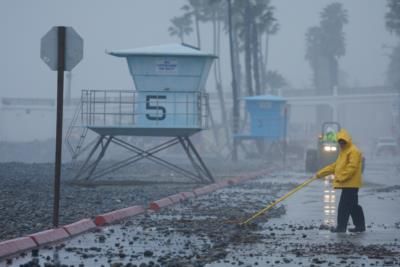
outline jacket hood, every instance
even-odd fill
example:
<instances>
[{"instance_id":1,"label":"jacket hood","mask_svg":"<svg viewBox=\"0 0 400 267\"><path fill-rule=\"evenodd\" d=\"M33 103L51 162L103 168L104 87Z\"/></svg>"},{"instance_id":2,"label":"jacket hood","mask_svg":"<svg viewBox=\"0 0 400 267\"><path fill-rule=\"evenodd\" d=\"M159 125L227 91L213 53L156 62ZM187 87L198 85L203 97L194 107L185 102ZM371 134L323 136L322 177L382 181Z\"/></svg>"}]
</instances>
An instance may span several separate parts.
<instances>
[{"instance_id":1,"label":"jacket hood","mask_svg":"<svg viewBox=\"0 0 400 267\"><path fill-rule=\"evenodd\" d=\"M348 144L352 144L352 139L350 135L347 131L346 129L342 128L337 134L337 140L341 139L345 140Z\"/></svg>"}]
</instances>

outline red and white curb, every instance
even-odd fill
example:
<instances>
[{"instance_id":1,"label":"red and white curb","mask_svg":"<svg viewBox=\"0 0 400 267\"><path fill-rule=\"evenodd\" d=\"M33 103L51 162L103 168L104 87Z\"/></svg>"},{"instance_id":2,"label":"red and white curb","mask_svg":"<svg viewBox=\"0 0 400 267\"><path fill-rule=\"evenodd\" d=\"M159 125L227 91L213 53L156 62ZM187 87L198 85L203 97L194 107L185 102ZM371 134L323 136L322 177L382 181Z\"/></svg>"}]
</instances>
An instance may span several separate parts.
<instances>
[{"instance_id":1,"label":"red and white curb","mask_svg":"<svg viewBox=\"0 0 400 267\"><path fill-rule=\"evenodd\" d=\"M129 217L136 215L141 214L145 212L145 209L141 206L134 206L130 207L117 210L107 213L96 216L94 222L96 226L102 226L106 224L110 224Z\"/></svg>"},{"instance_id":2,"label":"red and white curb","mask_svg":"<svg viewBox=\"0 0 400 267\"><path fill-rule=\"evenodd\" d=\"M163 208L179 203L188 199L211 193L219 189L251 180L268 173L268 170L254 172L221 181L194 189L193 191L182 192L154 201L150 202L147 209L142 206L137 205L113 211L96 216L94 220L88 219L83 219L68 225L63 226L59 228L47 230L29 235L25 237L17 238L0 242L0 260L16 255L25 251L40 247L41 246L62 241L71 237L79 235L103 225L115 223L129 217L146 213L158 212Z\"/></svg>"}]
</instances>

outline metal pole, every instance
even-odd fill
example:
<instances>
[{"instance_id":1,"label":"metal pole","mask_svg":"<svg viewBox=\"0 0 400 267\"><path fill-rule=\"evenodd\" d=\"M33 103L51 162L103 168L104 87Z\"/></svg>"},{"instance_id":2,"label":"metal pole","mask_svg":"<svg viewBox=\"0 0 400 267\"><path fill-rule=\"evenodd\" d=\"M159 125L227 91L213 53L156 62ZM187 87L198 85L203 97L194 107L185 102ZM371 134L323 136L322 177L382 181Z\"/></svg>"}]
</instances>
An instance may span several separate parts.
<instances>
[{"instance_id":1,"label":"metal pole","mask_svg":"<svg viewBox=\"0 0 400 267\"><path fill-rule=\"evenodd\" d=\"M58 54L57 83L57 110L56 133L56 144L55 167L54 196L53 215L53 226L58 228L59 222L59 215L60 193L60 179L61 173L62 151L62 133L63 111L64 72L65 66L65 38L66 28L62 26L58 28Z\"/></svg>"}]
</instances>

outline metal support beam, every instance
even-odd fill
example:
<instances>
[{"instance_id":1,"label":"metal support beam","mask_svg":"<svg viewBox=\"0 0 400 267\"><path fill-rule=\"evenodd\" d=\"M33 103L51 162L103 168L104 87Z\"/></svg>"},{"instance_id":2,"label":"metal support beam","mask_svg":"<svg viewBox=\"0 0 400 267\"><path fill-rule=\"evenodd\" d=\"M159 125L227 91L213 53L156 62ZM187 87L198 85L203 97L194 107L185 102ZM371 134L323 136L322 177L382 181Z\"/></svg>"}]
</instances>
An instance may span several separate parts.
<instances>
[{"instance_id":1,"label":"metal support beam","mask_svg":"<svg viewBox=\"0 0 400 267\"><path fill-rule=\"evenodd\" d=\"M84 163L76 175L74 179L77 180L82 178L83 176L83 179L89 179L97 167L98 164L104 156L107 149L113 137L111 136L108 137L104 136L100 136L100 137L88 156ZM101 149L96 159L93 163L90 164L90 161L93 156L101 145ZM106 138L105 144L103 144L103 142Z\"/></svg>"},{"instance_id":2,"label":"metal support beam","mask_svg":"<svg viewBox=\"0 0 400 267\"><path fill-rule=\"evenodd\" d=\"M215 181L214 178L209 170L206 166L196 149L192 142L190 141L189 137L184 137L184 140L185 138L189 145L189 146L194 153L201 166L206 173L208 178L213 182Z\"/></svg>"},{"instance_id":3,"label":"metal support beam","mask_svg":"<svg viewBox=\"0 0 400 267\"><path fill-rule=\"evenodd\" d=\"M170 139L147 150L142 149L114 136L100 136L100 137L74 179L80 179L93 180L104 176L108 174L130 165L143 159L147 159L153 162L163 166L175 172L183 175L198 182L214 181L214 179L202 160L188 137L177 137ZM181 143L191 163L197 174L154 155L179 143ZM110 143L113 143L135 154L134 155L120 161L100 170L96 170ZM96 159L93 163L89 164L94 154L100 147L100 151ZM106 137L107 139L104 144Z\"/></svg>"}]
</instances>

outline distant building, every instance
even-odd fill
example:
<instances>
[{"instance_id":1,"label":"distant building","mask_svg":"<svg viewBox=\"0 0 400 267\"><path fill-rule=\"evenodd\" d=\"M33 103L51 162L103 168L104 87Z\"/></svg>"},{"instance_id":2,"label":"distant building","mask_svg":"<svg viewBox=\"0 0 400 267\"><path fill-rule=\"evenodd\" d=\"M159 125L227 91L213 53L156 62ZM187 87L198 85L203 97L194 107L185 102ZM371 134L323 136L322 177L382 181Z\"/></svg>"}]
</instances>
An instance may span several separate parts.
<instances>
[{"instance_id":1,"label":"distant building","mask_svg":"<svg viewBox=\"0 0 400 267\"><path fill-rule=\"evenodd\" d=\"M0 141L5 142L26 142L36 140L43 140L55 138L56 114L56 100L48 98L1 98L0 103ZM64 123L63 128L64 132L68 129L69 123L73 115L76 105L73 104L68 106L64 104ZM77 103L75 100L71 103Z\"/></svg>"}]
</instances>

